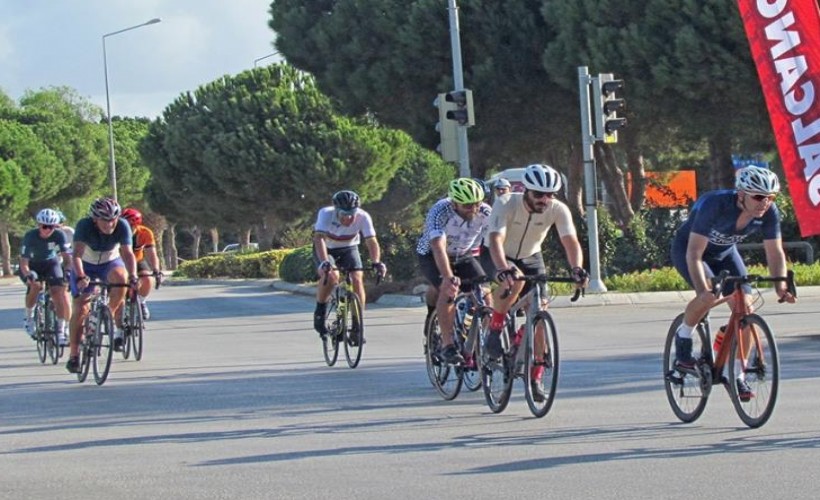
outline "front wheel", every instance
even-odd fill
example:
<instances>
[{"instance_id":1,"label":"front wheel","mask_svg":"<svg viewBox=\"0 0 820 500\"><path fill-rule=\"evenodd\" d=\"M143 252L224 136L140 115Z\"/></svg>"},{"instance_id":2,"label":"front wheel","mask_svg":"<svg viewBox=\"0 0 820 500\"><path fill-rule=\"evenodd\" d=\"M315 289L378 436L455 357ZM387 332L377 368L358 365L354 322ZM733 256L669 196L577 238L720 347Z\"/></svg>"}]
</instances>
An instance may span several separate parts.
<instances>
[{"instance_id":1,"label":"front wheel","mask_svg":"<svg viewBox=\"0 0 820 500\"><path fill-rule=\"evenodd\" d=\"M550 410L554 402L557 388L559 368L559 354L557 330L551 315L547 312L541 312L536 316L533 326L536 337L543 331L545 343L542 361L536 360L534 337L527 343L525 377L525 395L530 409L534 416L538 418L544 417Z\"/></svg>"},{"instance_id":2,"label":"front wheel","mask_svg":"<svg viewBox=\"0 0 820 500\"><path fill-rule=\"evenodd\" d=\"M143 355L145 322L142 314L142 310L137 299L135 299L130 310L129 318L131 346L136 361L140 361Z\"/></svg>"},{"instance_id":3,"label":"front wheel","mask_svg":"<svg viewBox=\"0 0 820 500\"><path fill-rule=\"evenodd\" d=\"M110 311L107 307L102 307L92 314L98 314L96 330L93 334L92 354L94 378L97 385L102 385L106 380L109 373L113 355L113 331L114 327Z\"/></svg>"},{"instance_id":4,"label":"front wheel","mask_svg":"<svg viewBox=\"0 0 820 500\"><path fill-rule=\"evenodd\" d=\"M356 368L360 362L361 358L364 341L364 328L362 308L359 298L354 292L347 295L347 312L345 320L344 338L345 346L345 354L349 368Z\"/></svg>"},{"instance_id":5,"label":"front wheel","mask_svg":"<svg viewBox=\"0 0 820 500\"><path fill-rule=\"evenodd\" d=\"M481 356L482 348L489 326L492 310L487 308L476 311L468 335L468 343L472 343L472 351L470 355L465 356L464 378L464 386L470 391L478 391L482 386Z\"/></svg>"},{"instance_id":6,"label":"front wheel","mask_svg":"<svg viewBox=\"0 0 820 500\"><path fill-rule=\"evenodd\" d=\"M438 314L434 311L429 319L425 333L427 349L425 354L428 377L436 390L444 400L452 400L456 398L460 391L463 381L463 372L461 368L457 366L445 363L440 356L440 350L442 343L438 318Z\"/></svg>"},{"instance_id":7,"label":"front wheel","mask_svg":"<svg viewBox=\"0 0 820 500\"><path fill-rule=\"evenodd\" d=\"M778 393L779 383L779 361L777 348L774 337L767 323L758 314L752 314L745 317L741 322L745 327L733 338L729 363L729 373L734 374L734 380L729 381L729 391L732 402L738 415L747 426L757 428L766 423L773 413ZM744 382L750 391L740 391L739 386Z\"/></svg>"},{"instance_id":8,"label":"front wheel","mask_svg":"<svg viewBox=\"0 0 820 500\"><path fill-rule=\"evenodd\" d=\"M673 322L669 328L665 344L663 358L664 384L667 398L673 412L680 421L687 423L693 422L701 416L706 406L710 392L711 384L710 351L711 347L703 327L699 324L694 332L692 354L699 360L695 371L691 372L679 370L675 364L675 342L678 326L682 323L684 315L680 314Z\"/></svg>"},{"instance_id":9,"label":"front wheel","mask_svg":"<svg viewBox=\"0 0 820 500\"><path fill-rule=\"evenodd\" d=\"M488 406L493 413L502 413L506 408L510 399L514 378L514 365L515 361L509 354L509 350L505 348L505 354L499 359L489 359L482 344L481 358L482 387ZM502 332L502 345L509 346L507 327ZM482 336L485 340L490 331L487 329L487 334Z\"/></svg>"},{"instance_id":10,"label":"front wheel","mask_svg":"<svg viewBox=\"0 0 820 500\"><path fill-rule=\"evenodd\" d=\"M32 321L34 330L34 335L39 360L43 365L46 361L48 352L48 338L46 330L45 317L45 312L39 300L34 309Z\"/></svg>"},{"instance_id":11,"label":"front wheel","mask_svg":"<svg viewBox=\"0 0 820 500\"><path fill-rule=\"evenodd\" d=\"M338 308L338 304L334 297L329 302L326 311L325 321L326 333L322 338L323 355L328 366L334 366L338 358L339 343L340 337L339 332L344 330L344 319L341 315L337 314Z\"/></svg>"}]
</instances>

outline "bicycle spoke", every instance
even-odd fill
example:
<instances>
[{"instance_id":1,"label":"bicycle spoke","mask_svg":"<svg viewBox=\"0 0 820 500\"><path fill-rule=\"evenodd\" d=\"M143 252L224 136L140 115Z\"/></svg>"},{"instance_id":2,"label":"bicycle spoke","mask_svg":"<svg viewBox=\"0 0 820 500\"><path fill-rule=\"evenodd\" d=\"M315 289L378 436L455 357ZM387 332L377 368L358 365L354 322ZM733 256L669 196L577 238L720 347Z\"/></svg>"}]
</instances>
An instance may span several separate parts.
<instances>
[{"instance_id":1,"label":"bicycle spoke","mask_svg":"<svg viewBox=\"0 0 820 500\"><path fill-rule=\"evenodd\" d=\"M753 314L743 319L747 327L733 341L729 369L736 379L730 382L730 395L734 406L741 420L750 427L756 428L766 423L773 413L777 397L779 384L779 364L778 353L774 337L767 323L759 315ZM746 384L749 392L739 390L742 383Z\"/></svg>"}]
</instances>

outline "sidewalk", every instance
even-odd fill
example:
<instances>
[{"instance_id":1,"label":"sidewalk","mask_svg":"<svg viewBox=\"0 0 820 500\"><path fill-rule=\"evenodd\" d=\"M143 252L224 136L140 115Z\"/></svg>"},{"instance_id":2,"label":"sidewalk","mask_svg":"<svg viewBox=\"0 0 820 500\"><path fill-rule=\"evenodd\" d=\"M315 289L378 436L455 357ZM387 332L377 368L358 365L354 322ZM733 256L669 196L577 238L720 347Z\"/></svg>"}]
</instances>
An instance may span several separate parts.
<instances>
[{"instance_id":1,"label":"sidewalk","mask_svg":"<svg viewBox=\"0 0 820 500\"><path fill-rule=\"evenodd\" d=\"M570 296L559 296L551 303L550 307L584 307L614 305L639 305L665 303L686 303L694 297L694 292L690 291L681 292L674 291L670 292L647 292L631 293L609 292L601 294L587 294L574 303L570 303ZM405 295L385 294L378 299L375 304L393 307L423 307L423 300L421 295ZM276 290L311 296L315 296L315 286L308 284L295 284L275 279L270 286ZM820 286L798 288L798 300L810 300L820 298ZM768 299L774 292L770 289L764 289L763 294Z\"/></svg>"}]
</instances>

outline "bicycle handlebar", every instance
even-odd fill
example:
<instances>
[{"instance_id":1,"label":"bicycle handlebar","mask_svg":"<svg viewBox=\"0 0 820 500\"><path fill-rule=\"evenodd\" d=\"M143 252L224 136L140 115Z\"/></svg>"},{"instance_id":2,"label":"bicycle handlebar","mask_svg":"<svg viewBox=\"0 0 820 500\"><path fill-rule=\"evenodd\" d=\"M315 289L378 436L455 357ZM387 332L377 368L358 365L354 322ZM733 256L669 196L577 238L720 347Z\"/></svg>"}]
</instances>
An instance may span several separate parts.
<instances>
[{"instance_id":1,"label":"bicycle handlebar","mask_svg":"<svg viewBox=\"0 0 820 500\"><path fill-rule=\"evenodd\" d=\"M571 283L575 284L577 282L571 277L550 276L545 274L538 274L540 275L524 276L517 276L512 279L515 281L522 281L528 283L543 283L556 282ZM576 288L573 295L570 299L571 302L576 302L583 294L585 297L585 288ZM506 288L500 297L503 300L509 297L512 292L511 288Z\"/></svg>"},{"instance_id":2,"label":"bicycle handlebar","mask_svg":"<svg viewBox=\"0 0 820 500\"><path fill-rule=\"evenodd\" d=\"M712 287L712 292L715 296L719 296L722 289L727 283L750 284L755 284L763 282L781 282L785 281L787 285L787 292L796 298L797 296L796 285L794 281L794 274L793 270L788 270L785 277L778 277L758 275L732 276L729 271L724 270L717 276L711 277ZM778 302L783 302L783 299L779 299Z\"/></svg>"},{"instance_id":3,"label":"bicycle handlebar","mask_svg":"<svg viewBox=\"0 0 820 500\"><path fill-rule=\"evenodd\" d=\"M331 271L338 271L344 273L348 273L358 271L368 271L375 270L376 266L372 265L366 267L350 268L340 268L336 266L330 265L327 269L327 271L322 282L323 285L327 285L330 270ZM378 273L376 275L376 284L379 284L384 277L384 276Z\"/></svg>"},{"instance_id":4,"label":"bicycle handlebar","mask_svg":"<svg viewBox=\"0 0 820 500\"><path fill-rule=\"evenodd\" d=\"M492 278L485 276L479 276L481 277L460 279L459 287L466 287L476 285L480 285L489 282L493 282ZM449 297L447 301L448 304L454 303L456 297Z\"/></svg>"}]
</instances>

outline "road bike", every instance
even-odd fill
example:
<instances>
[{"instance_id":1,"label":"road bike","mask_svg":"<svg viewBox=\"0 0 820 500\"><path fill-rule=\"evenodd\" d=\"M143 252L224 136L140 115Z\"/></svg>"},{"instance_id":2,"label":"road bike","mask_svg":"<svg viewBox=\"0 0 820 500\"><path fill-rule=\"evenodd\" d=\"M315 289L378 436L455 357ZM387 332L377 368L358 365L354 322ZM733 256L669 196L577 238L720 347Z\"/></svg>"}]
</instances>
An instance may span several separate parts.
<instances>
[{"instance_id":1,"label":"road bike","mask_svg":"<svg viewBox=\"0 0 820 500\"><path fill-rule=\"evenodd\" d=\"M506 323L501 333L501 337L504 354L500 359L490 359L482 350L482 383L487 404L492 412L499 413L505 410L510 400L513 383L516 378L520 378L524 381L526 401L533 415L540 418L546 415L553 405L557 388L559 369L559 355L558 332L551 314L541 306L545 294L549 303L549 296L546 291L542 291L542 286L547 289L550 282L576 283L572 277L541 275L518 276L514 280L526 282L530 287L529 291L520 297L508 312ZM542 331L545 342L543 350L543 361L537 361L535 338L536 331ZM517 330L515 323L518 312L525 311L525 322ZM579 288L574 291L571 301L576 302L584 290ZM533 371L543 371L541 379L533 377ZM540 387L545 397L542 398L534 391Z\"/></svg>"},{"instance_id":2,"label":"road bike","mask_svg":"<svg viewBox=\"0 0 820 500\"><path fill-rule=\"evenodd\" d=\"M107 284L101 281L93 280L88 285L93 289L89 308L89 312L82 325L82 338L80 343L79 356L80 369L77 376L79 382L85 382L90 368L93 364L94 379L97 385L102 385L109 375L112 359L114 343L114 320L108 305L110 289L116 287L132 287L128 284Z\"/></svg>"},{"instance_id":3,"label":"road bike","mask_svg":"<svg viewBox=\"0 0 820 500\"><path fill-rule=\"evenodd\" d=\"M699 418L705 409L713 385L719 383L724 385L739 417L749 427L756 428L766 423L773 413L778 393L780 374L778 351L772 330L761 316L749 311L761 309L763 302L762 295L755 285L767 282L786 282L788 291L797 297L793 271L789 271L785 277L751 275L745 276L731 276L725 271L712 279L713 291L717 297L726 284L735 284L733 293L718 299L712 308L729 301L732 308L728 322L721 330L719 345L713 345L711 334L709 313L699 322L694 331L692 353L696 360L695 366L690 369L678 365L675 361L675 341L677 329L683 319L683 313L677 316L670 327L666 339L663 358L664 384L668 401L675 415L683 422L693 422ZM740 391L739 381L745 382L752 392ZM750 286L753 299L747 308L747 301L750 291L743 289Z\"/></svg>"},{"instance_id":4,"label":"road bike","mask_svg":"<svg viewBox=\"0 0 820 500\"><path fill-rule=\"evenodd\" d=\"M56 314L48 283L44 280L39 280L40 290L38 294L33 312L34 337L35 338L39 361L44 365L49 357L52 364L56 364L60 358L64 353L64 346L60 346Z\"/></svg>"},{"instance_id":5,"label":"road bike","mask_svg":"<svg viewBox=\"0 0 820 500\"><path fill-rule=\"evenodd\" d=\"M430 314L425 325L424 348L428 376L432 385L445 400L452 400L457 397L463 385L470 391L475 391L481 388L480 354L492 310L484 303L482 284L492 280L486 277L461 280L461 292L451 300L455 307L453 343L466 360L462 363L450 364L443 362L440 354L442 343L438 315L435 310Z\"/></svg>"},{"instance_id":6,"label":"road bike","mask_svg":"<svg viewBox=\"0 0 820 500\"><path fill-rule=\"evenodd\" d=\"M328 366L334 366L337 361L340 343L344 344L344 349L347 362L350 368L356 368L361 360L363 346L365 342L362 306L360 299L355 292L351 278L351 273L355 271L366 271L374 269L372 266L367 268L356 268L344 269L336 267L330 268L340 273L339 283L333 288L326 310L325 320L326 334L322 337L323 355ZM381 275L377 274L377 283L382 279Z\"/></svg>"},{"instance_id":7,"label":"road bike","mask_svg":"<svg viewBox=\"0 0 820 500\"><path fill-rule=\"evenodd\" d=\"M122 318L123 337L122 354L123 359L128 360L132 351L137 362L142 359L144 343L145 327L145 318L143 317L142 308L139 299L138 287L131 287L126 294ZM156 279L154 289L159 289L162 280L157 277L158 271L154 273Z\"/></svg>"}]
</instances>

